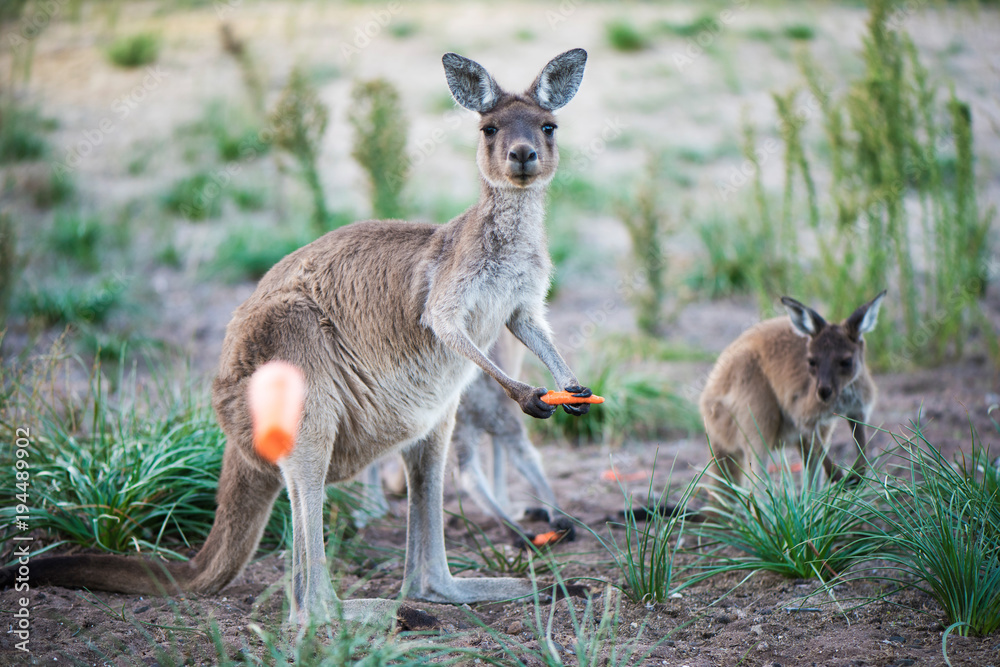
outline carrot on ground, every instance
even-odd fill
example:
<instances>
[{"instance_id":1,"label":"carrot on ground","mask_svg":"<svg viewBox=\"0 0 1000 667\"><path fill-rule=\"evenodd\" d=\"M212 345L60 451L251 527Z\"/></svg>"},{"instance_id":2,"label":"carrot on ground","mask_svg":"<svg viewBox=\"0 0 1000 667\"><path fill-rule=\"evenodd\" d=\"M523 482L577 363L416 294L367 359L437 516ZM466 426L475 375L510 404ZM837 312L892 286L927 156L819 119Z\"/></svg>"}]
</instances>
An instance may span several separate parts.
<instances>
[{"instance_id":1,"label":"carrot on ground","mask_svg":"<svg viewBox=\"0 0 1000 667\"><path fill-rule=\"evenodd\" d=\"M289 363L281 361L272 361L259 367L250 379L248 391L248 401L253 427L255 449L260 456L273 463L290 454L294 446L304 406L305 392L304 377L300 369Z\"/></svg>"},{"instance_id":2,"label":"carrot on ground","mask_svg":"<svg viewBox=\"0 0 1000 667\"><path fill-rule=\"evenodd\" d=\"M551 405L572 404L599 404L605 402L604 398L596 395L592 395L588 397L578 397L567 391L551 391L541 396L541 400L546 403Z\"/></svg>"},{"instance_id":3,"label":"carrot on ground","mask_svg":"<svg viewBox=\"0 0 1000 667\"><path fill-rule=\"evenodd\" d=\"M563 539L567 532L568 531L553 531L539 534L532 538L532 544L537 547L548 546L554 545Z\"/></svg>"},{"instance_id":4,"label":"carrot on ground","mask_svg":"<svg viewBox=\"0 0 1000 667\"><path fill-rule=\"evenodd\" d=\"M639 471L631 473L621 473L615 466L614 468L604 471L601 476L603 480L608 481L632 482L646 480L649 476L649 471Z\"/></svg>"}]
</instances>

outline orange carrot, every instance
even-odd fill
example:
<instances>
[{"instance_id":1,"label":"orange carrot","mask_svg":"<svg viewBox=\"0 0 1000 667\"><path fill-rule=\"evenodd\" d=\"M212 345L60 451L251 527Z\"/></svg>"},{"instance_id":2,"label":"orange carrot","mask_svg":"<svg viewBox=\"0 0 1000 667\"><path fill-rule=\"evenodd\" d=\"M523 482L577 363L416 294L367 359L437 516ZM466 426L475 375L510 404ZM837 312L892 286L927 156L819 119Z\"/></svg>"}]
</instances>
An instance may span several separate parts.
<instances>
[{"instance_id":1,"label":"orange carrot","mask_svg":"<svg viewBox=\"0 0 1000 667\"><path fill-rule=\"evenodd\" d=\"M601 478L606 481L617 481L628 482L641 481L646 479L650 476L648 471L639 471L631 473L622 473L615 467L602 473Z\"/></svg>"},{"instance_id":2,"label":"orange carrot","mask_svg":"<svg viewBox=\"0 0 1000 667\"><path fill-rule=\"evenodd\" d=\"M304 406L305 384L302 372L292 364L281 361L273 361L259 367L249 381L248 401L252 419L255 449L260 456L273 463L290 454L294 446Z\"/></svg>"},{"instance_id":3,"label":"orange carrot","mask_svg":"<svg viewBox=\"0 0 1000 667\"><path fill-rule=\"evenodd\" d=\"M566 533L566 531L553 531L536 535L532 540L532 543L537 547L550 546L555 544L562 540Z\"/></svg>"},{"instance_id":4,"label":"orange carrot","mask_svg":"<svg viewBox=\"0 0 1000 667\"><path fill-rule=\"evenodd\" d=\"M605 402L604 398L596 395L592 395L588 397L578 397L567 391L551 391L541 396L541 400L551 405L572 404L599 404Z\"/></svg>"}]
</instances>

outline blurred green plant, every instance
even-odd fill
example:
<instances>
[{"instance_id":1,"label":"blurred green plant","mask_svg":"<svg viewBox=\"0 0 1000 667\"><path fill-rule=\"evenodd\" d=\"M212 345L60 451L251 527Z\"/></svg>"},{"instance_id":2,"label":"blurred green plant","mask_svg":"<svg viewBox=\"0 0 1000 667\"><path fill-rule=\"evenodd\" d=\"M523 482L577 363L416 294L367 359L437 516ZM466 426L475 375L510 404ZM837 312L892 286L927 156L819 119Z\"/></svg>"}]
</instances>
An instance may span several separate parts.
<instances>
[{"instance_id":1,"label":"blurred green plant","mask_svg":"<svg viewBox=\"0 0 1000 667\"><path fill-rule=\"evenodd\" d=\"M617 51L626 52L635 52L643 50L649 47L649 40L632 22L624 18L620 18L605 24L605 36L610 46Z\"/></svg>"},{"instance_id":2,"label":"blurred green plant","mask_svg":"<svg viewBox=\"0 0 1000 667\"><path fill-rule=\"evenodd\" d=\"M118 276L112 275L84 280L72 279L64 276L54 284L37 284L26 290L17 294L14 303L14 310L29 319L37 321L46 326L61 324L98 324L107 320L113 312L124 304L129 282Z\"/></svg>"},{"instance_id":3,"label":"blurred green plant","mask_svg":"<svg viewBox=\"0 0 1000 667\"><path fill-rule=\"evenodd\" d=\"M178 214L191 221L199 221L220 216L226 193L227 184L225 180L206 170L200 170L191 176L182 178L175 182L171 188L162 199L163 205L168 211Z\"/></svg>"},{"instance_id":4,"label":"blurred green plant","mask_svg":"<svg viewBox=\"0 0 1000 667\"><path fill-rule=\"evenodd\" d=\"M666 277L668 266L666 250L666 240L672 229L669 219L658 200L661 180L657 168L657 158L651 155L648 161L646 177L640 183L632 201L619 204L619 215L630 236L632 248L632 266L638 268L639 279L629 281L637 287L631 293L637 309L637 325L642 332L652 335L658 334L663 318L663 302L667 294Z\"/></svg>"},{"instance_id":5,"label":"blurred green plant","mask_svg":"<svg viewBox=\"0 0 1000 667\"><path fill-rule=\"evenodd\" d=\"M240 68L242 79L254 112L259 120L263 120L266 115L265 99L266 91L264 76L245 41L237 35L229 22L223 21L220 25L219 30L220 40L224 51L233 57Z\"/></svg>"},{"instance_id":6,"label":"blurred green plant","mask_svg":"<svg viewBox=\"0 0 1000 667\"><path fill-rule=\"evenodd\" d=\"M349 119L355 133L352 155L368 174L372 192L372 215L376 218L404 218L408 210L401 196L409 174L410 161L406 153L407 123L396 88L383 78L356 82L352 94L352 104Z\"/></svg>"},{"instance_id":7,"label":"blurred green plant","mask_svg":"<svg viewBox=\"0 0 1000 667\"><path fill-rule=\"evenodd\" d=\"M27 189L31 194L34 205L40 209L49 209L70 201L77 195L76 183L70 172L56 167L30 180Z\"/></svg>"},{"instance_id":8,"label":"blurred green plant","mask_svg":"<svg viewBox=\"0 0 1000 667\"><path fill-rule=\"evenodd\" d=\"M105 236L105 230L102 222L98 217L82 215L78 212L57 211L52 230L49 236L49 247L54 251L66 257L74 259L82 268L93 270L99 267L99 259L98 254Z\"/></svg>"},{"instance_id":9,"label":"blurred green plant","mask_svg":"<svg viewBox=\"0 0 1000 667\"><path fill-rule=\"evenodd\" d=\"M143 32L132 35L120 37L109 46L106 52L107 56L112 63L120 67L133 68L149 64L157 60L161 47L161 38L158 34L150 32Z\"/></svg>"},{"instance_id":10,"label":"blurred green plant","mask_svg":"<svg viewBox=\"0 0 1000 667\"><path fill-rule=\"evenodd\" d=\"M314 231L318 235L327 232L329 215L318 169L318 157L321 144L328 122L329 110L320 100L317 92L300 66L292 70L287 83L275 107L270 114L270 124L274 131L274 144L288 152L298 164L300 174L312 195L313 203L312 219Z\"/></svg>"},{"instance_id":11,"label":"blurred green plant","mask_svg":"<svg viewBox=\"0 0 1000 667\"><path fill-rule=\"evenodd\" d=\"M48 151L48 143L43 132L52 129L53 123L44 119L40 114L38 109L26 109L10 99L4 99L0 104L0 164L42 158Z\"/></svg>"}]
</instances>

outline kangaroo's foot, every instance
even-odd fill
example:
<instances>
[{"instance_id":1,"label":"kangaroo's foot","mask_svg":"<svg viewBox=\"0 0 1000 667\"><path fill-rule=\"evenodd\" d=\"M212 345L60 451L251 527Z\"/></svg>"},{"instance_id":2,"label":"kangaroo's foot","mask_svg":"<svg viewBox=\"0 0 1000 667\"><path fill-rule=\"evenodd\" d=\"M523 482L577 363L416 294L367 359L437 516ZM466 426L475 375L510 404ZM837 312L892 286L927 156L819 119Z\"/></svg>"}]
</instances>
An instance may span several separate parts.
<instances>
[{"instance_id":1,"label":"kangaroo's foot","mask_svg":"<svg viewBox=\"0 0 1000 667\"><path fill-rule=\"evenodd\" d=\"M460 604L497 601L528 596L533 594L532 582L528 579L506 578L479 578L473 579L455 578L450 576L439 581L414 582L414 587L408 592L408 598L448 604Z\"/></svg>"}]
</instances>

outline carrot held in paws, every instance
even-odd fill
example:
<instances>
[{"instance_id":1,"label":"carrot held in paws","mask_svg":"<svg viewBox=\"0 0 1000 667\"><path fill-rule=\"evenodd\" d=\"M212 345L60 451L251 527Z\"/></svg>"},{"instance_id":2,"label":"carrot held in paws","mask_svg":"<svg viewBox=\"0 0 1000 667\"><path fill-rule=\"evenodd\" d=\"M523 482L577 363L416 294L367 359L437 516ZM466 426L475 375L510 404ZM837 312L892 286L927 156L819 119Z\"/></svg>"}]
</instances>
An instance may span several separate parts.
<instances>
[{"instance_id":1,"label":"carrot held in paws","mask_svg":"<svg viewBox=\"0 0 1000 667\"><path fill-rule=\"evenodd\" d=\"M540 397L542 401L550 405L573 404L599 404L605 402L604 398L596 395L592 395L588 397L579 397L568 391L550 391Z\"/></svg>"},{"instance_id":2,"label":"carrot held in paws","mask_svg":"<svg viewBox=\"0 0 1000 667\"><path fill-rule=\"evenodd\" d=\"M273 463L290 454L293 449L303 411L305 395L305 385L303 373L296 366L283 361L272 361L259 367L249 380L248 401L253 427L255 449L260 456Z\"/></svg>"}]
</instances>

